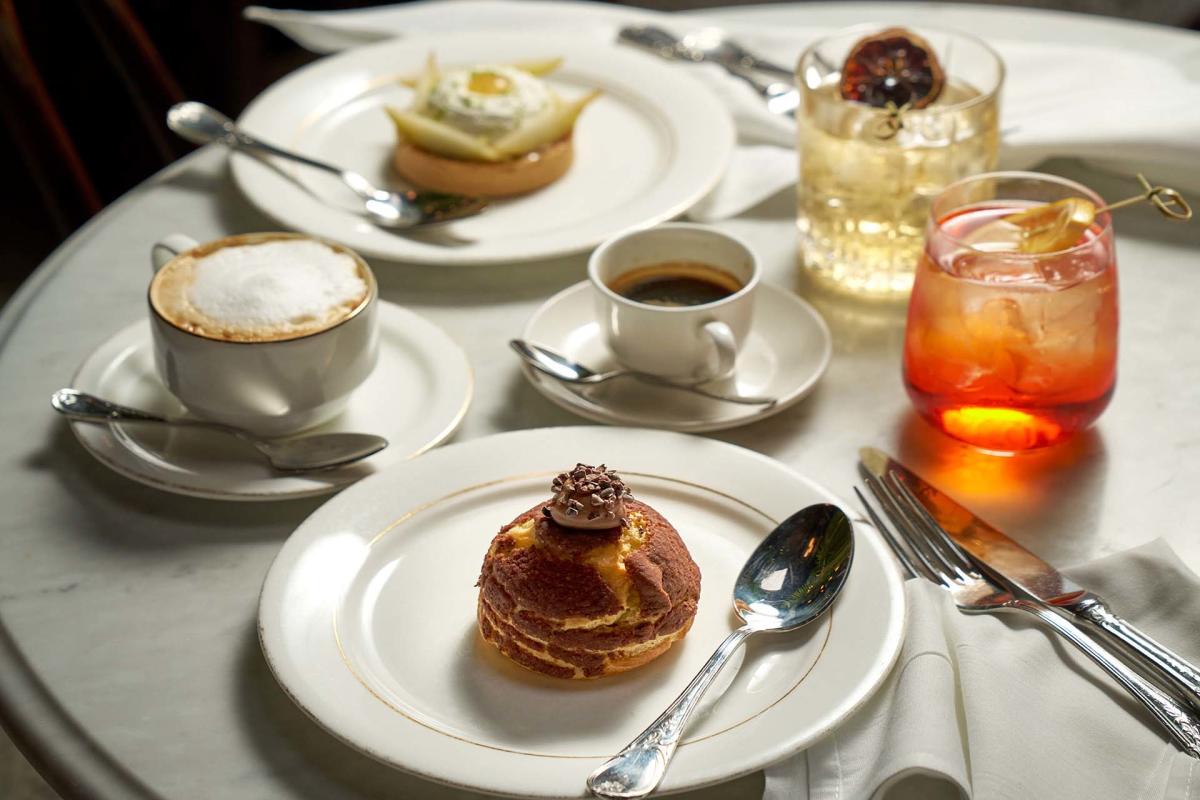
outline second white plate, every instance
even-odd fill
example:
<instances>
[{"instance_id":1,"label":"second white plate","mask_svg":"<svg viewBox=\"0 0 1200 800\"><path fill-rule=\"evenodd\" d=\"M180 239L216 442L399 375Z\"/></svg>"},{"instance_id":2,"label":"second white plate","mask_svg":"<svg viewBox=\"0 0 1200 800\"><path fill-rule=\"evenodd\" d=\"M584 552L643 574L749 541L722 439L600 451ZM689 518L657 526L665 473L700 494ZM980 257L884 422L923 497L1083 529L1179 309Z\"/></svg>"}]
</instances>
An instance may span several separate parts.
<instances>
[{"instance_id":1,"label":"second white plate","mask_svg":"<svg viewBox=\"0 0 1200 800\"><path fill-rule=\"evenodd\" d=\"M248 106L238 123L269 142L360 172L380 186L400 185L390 166L396 133L382 106L407 106L410 92L398 79L417 74L431 52L446 66L563 57L564 65L549 78L556 91L570 97L598 87L604 94L582 114L574 134L575 162L565 177L544 189L519 198L500 201L481 216L442 227L431 233L405 236L372 226L354 211L360 203L336 178L309 168L234 154L231 171L243 192L258 208L292 228L340 241L363 254L401 261L446 265L464 265L541 259L583 251L621 230L677 217L700 199L720 180L736 139L730 113L706 86L649 56L590 38L492 32L479 32L390 41L354 49L319 61L275 83Z\"/></svg>"},{"instance_id":2,"label":"second white plate","mask_svg":"<svg viewBox=\"0 0 1200 800\"><path fill-rule=\"evenodd\" d=\"M586 776L659 714L688 682L734 625L731 586L745 559L777 522L809 503L838 502L834 496L771 458L710 439L642 429L579 427L519 431L448 446L367 479L322 506L287 540L266 577L259 608L260 639L270 667L291 697L332 734L381 761L447 784L526 798L583 797ZM548 497L552 475L580 460L617 466L637 496L662 512L679 530L703 574L699 611L689 635L665 655L639 670L595 681L564 681L524 671L481 642L475 622L476 580L491 537L515 515ZM846 586L830 613L800 632L752 640L730 686L688 730L664 784L664 791L678 791L727 780L788 756L824 734L861 704L882 681L898 652L905 617L901 578L875 531L857 525L855 557Z\"/></svg>"}]
</instances>

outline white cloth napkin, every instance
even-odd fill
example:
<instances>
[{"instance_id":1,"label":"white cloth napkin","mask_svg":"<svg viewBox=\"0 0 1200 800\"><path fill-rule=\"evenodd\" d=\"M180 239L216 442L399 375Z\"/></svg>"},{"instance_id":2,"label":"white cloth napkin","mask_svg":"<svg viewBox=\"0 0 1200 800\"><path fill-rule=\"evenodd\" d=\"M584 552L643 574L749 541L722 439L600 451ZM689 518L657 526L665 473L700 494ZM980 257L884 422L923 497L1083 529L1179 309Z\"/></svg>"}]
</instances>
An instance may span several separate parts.
<instances>
[{"instance_id":1,"label":"white cloth napkin","mask_svg":"<svg viewBox=\"0 0 1200 800\"><path fill-rule=\"evenodd\" d=\"M991 39L1006 64L1007 74L1002 99L1001 168L1026 169L1052 156L1075 156L1118 162L1127 173L1132 162L1152 171L1152 180L1200 187L1200 71L1183 72L1172 63L1180 54L1141 53L1120 49ZM306 12L247 7L245 17L275 27L311 51L328 53L393 37L492 28L535 31L549 36L558 31L590 34L602 41L614 41L621 25L655 24L678 33L704 25L701 16L679 16L604 4L533 0L447 0L332 12ZM723 182L689 212L691 218L709 221L734 216L794 185L798 171L793 120L769 113L754 90L714 65L679 64L705 82L725 101L735 119L741 140ZM792 65L808 42L827 31L820 28L725 26L742 44L778 62Z\"/></svg>"},{"instance_id":2,"label":"white cloth napkin","mask_svg":"<svg viewBox=\"0 0 1200 800\"><path fill-rule=\"evenodd\" d=\"M1025 614L970 616L958 612L947 593L927 581L910 580L905 586L909 607L907 636L899 660L883 688L857 714L804 754L767 770L765 800L847 800L966 797L976 800L1059 798L1143 800L1195 800L1200 797L1200 762L1181 753L1160 732L1148 713L1079 652ZM1167 545L1158 541L1066 571L1076 580L1107 599L1114 610L1191 660L1200 662L1200 580L1181 563Z\"/></svg>"}]
</instances>

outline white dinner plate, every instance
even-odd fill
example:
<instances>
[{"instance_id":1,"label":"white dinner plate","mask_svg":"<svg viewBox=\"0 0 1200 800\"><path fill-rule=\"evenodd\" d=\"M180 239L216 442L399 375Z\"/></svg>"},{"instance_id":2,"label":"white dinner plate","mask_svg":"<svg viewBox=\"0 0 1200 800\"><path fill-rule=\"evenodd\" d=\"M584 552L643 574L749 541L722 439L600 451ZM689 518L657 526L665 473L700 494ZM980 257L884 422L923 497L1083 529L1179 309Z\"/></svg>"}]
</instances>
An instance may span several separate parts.
<instances>
[{"instance_id":1,"label":"white dinner plate","mask_svg":"<svg viewBox=\"0 0 1200 800\"><path fill-rule=\"evenodd\" d=\"M379 300L380 345L378 365L336 418L304 433L344 431L378 434L389 440L388 448L350 466L305 474L287 474L274 471L254 448L230 436L212 431L135 424L109 425L72 421L71 426L80 443L103 464L132 479L174 493L224 500L276 500L331 493L387 466L419 454L447 439L457 430L473 395L473 375L465 353L446 333L421 316L390 303ZM149 322L132 323L104 342L85 360L73 378L72 387L120 404L169 416L185 416L185 409L163 384L155 368Z\"/></svg>"},{"instance_id":2,"label":"white dinner plate","mask_svg":"<svg viewBox=\"0 0 1200 800\"><path fill-rule=\"evenodd\" d=\"M261 210L291 228L340 241L363 254L401 261L445 265L479 264L538 259L584 251L623 229L663 221L683 213L719 182L736 139L729 111L704 85L650 56L585 37L478 32L417 37L357 48L321 60L275 83L250 104L238 123L267 141L362 173L379 186L403 185L390 166L396 134L383 106L407 106L411 92L399 80L418 73L431 52L446 66L563 56L564 65L548 79L558 93L572 97L597 87L604 93L581 114L574 135L575 161L567 174L550 186L519 198L498 201L485 214L435 229L430 234L404 235L374 227L355 211L361 203L333 176L289 162L265 160L239 153L232 156L232 173L243 192Z\"/></svg>"},{"instance_id":3,"label":"white dinner plate","mask_svg":"<svg viewBox=\"0 0 1200 800\"><path fill-rule=\"evenodd\" d=\"M794 292L763 282L756 293L752 328L739 354L733 378L705 388L721 393L777 398L775 405L734 404L623 377L590 387L573 386L545 375L522 362L523 375L543 395L560 407L586 418L611 424L632 425L686 432L716 431L750 424L780 413L809 395L824 374L832 357L832 339L826 323L815 309ZM598 372L622 368L607 346L595 312L592 284L585 281L565 289L548 300L532 315L521 336L528 342L545 345Z\"/></svg>"},{"instance_id":4,"label":"white dinner plate","mask_svg":"<svg viewBox=\"0 0 1200 800\"><path fill-rule=\"evenodd\" d=\"M809 503L839 501L832 494L772 459L725 443L669 432L622 428L566 427L505 433L449 446L380 473L348 489L316 511L285 543L266 577L260 601L259 634L269 666L294 701L332 734L375 758L429 779L476 790L522 797L583 797L587 775L656 717L682 689L735 624L731 598L734 579L748 555L777 522ZM687 638L646 667L595 681L565 681L522 670L482 642L475 625L476 581L490 540L510 519L548 496L552 476L580 460L618 467L636 496L656 508L678 529L703 574L698 615ZM856 551L848 582L829 615L792 634L754 637L730 686L689 729L666 778L663 791L679 791L731 779L791 755L831 730L878 687L898 654L905 615L901 578L873 529L855 525Z\"/></svg>"}]
</instances>

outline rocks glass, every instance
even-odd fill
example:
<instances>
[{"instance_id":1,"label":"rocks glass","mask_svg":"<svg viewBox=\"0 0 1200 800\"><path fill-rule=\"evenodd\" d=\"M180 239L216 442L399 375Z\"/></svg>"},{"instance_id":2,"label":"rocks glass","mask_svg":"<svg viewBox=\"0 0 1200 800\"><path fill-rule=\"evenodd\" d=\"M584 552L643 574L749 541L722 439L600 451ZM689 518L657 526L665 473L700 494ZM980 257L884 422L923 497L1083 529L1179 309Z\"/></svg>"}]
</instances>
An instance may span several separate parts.
<instances>
[{"instance_id":1,"label":"rocks glass","mask_svg":"<svg viewBox=\"0 0 1200 800\"><path fill-rule=\"evenodd\" d=\"M878 107L842 97L839 86L845 61L858 42L887 27L873 23L848 29L818 40L799 57L796 78L801 100L797 115L800 174L798 185L799 248L802 265L821 284L854 294L883 298L902 298L910 290L930 203L950 182L995 168L998 144L998 95L1005 71L998 55L982 41L962 33L923 27L907 29L928 43L940 63L945 82L933 102L921 109L905 106Z\"/></svg>"},{"instance_id":2,"label":"rocks glass","mask_svg":"<svg viewBox=\"0 0 1200 800\"><path fill-rule=\"evenodd\" d=\"M1111 215L1103 210L1088 225L1049 252L1021 252L1020 232L999 219L1032 206L1078 197L1100 207L1104 204L1094 192L1072 181L1048 175L1012 172L982 175L952 184L934 201L928 220L926 245L918 266L909 307L904 350L904 382L919 414L948 435L990 451L1010 452L1051 445L1091 425L1107 406L1115 385L1118 337L1117 279Z\"/></svg>"}]
</instances>

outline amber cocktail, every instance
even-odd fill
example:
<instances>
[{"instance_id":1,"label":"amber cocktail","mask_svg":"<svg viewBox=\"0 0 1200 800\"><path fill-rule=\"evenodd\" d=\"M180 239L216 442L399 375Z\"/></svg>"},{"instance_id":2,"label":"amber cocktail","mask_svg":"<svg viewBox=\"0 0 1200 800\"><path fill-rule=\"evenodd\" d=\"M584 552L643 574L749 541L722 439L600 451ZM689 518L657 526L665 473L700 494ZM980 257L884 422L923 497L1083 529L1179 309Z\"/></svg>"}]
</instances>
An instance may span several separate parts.
<instances>
[{"instance_id":1,"label":"amber cocktail","mask_svg":"<svg viewBox=\"0 0 1200 800\"><path fill-rule=\"evenodd\" d=\"M903 297L909 291L922 245L922 233L932 200L951 182L995 168L998 144L998 97L1004 71L1000 58L982 42L968 35L923 27L879 30L884 26L867 24L832 35L813 44L799 59L796 79L802 102L796 114L800 163L798 218L800 260L810 275L823 285L852 294L882 298Z\"/></svg>"},{"instance_id":2,"label":"amber cocktail","mask_svg":"<svg viewBox=\"0 0 1200 800\"><path fill-rule=\"evenodd\" d=\"M1015 214L1076 196L1101 208L1102 200L1083 186L1061 178L1030 173L998 173L966 179L947 188L933 204L909 306L904 355L904 377L907 390L920 414L948 435L988 450L1010 452L1052 445L1091 425L1110 402L1116 378L1118 315L1116 267L1110 215L1103 211L1081 230L1072 231L1067 241L1032 242L1023 228L1010 222Z\"/></svg>"}]
</instances>

